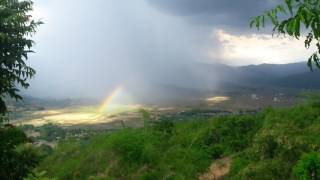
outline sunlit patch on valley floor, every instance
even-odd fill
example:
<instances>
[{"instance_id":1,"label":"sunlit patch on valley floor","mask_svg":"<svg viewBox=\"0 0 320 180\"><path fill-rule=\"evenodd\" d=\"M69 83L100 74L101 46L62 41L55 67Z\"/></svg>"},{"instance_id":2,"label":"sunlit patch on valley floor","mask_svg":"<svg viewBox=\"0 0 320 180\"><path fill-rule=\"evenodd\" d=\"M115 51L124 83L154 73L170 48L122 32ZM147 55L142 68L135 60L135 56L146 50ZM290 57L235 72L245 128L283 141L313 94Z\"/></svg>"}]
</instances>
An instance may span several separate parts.
<instances>
[{"instance_id":1,"label":"sunlit patch on valley floor","mask_svg":"<svg viewBox=\"0 0 320 180\"><path fill-rule=\"evenodd\" d=\"M36 111L28 114L28 119L22 119L15 121L15 124L21 124L23 125L28 124L36 126L41 126L45 124L50 123L57 124L65 126L70 126L82 124L90 125L95 124L99 124L108 123L119 120L119 115L121 115L121 121L125 121L127 119L132 119L132 117L136 117L139 109L144 107L141 105L135 104L129 93L125 91L125 89L122 85L117 87L111 92L107 96L99 106L85 106L73 107L58 109L53 109L40 111ZM27 116L21 116L24 118Z\"/></svg>"},{"instance_id":2,"label":"sunlit patch on valley floor","mask_svg":"<svg viewBox=\"0 0 320 180\"><path fill-rule=\"evenodd\" d=\"M227 96L213 96L215 97L210 97L205 100L207 101L209 105L214 105L227 101L231 100L231 98Z\"/></svg>"},{"instance_id":3,"label":"sunlit patch on valley floor","mask_svg":"<svg viewBox=\"0 0 320 180\"><path fill-rule=\"evenodd\" d=\"M177 107L156 107L151 108L144 105L134 104L131 98L127 94L122 87L117 87L98 107L97 105L87 106L75 106L53 109L42 110L34 111L30 111L18 112L21 113L19 117L14 119L13 123L17 125L25 125L42 126L49 123L55 124L63 126L94 125L98 124L119 123L123 124L125 122L134 121L138 122L141 117L139 111L142 109L146 109L152 111L154 115L165 113L184 111ZM205 101L209 106L214 105L230 100L230 97L222 96L215 96L199 100L203 102Z\"/></svg>"},{"instance_id":4,"label":"sunlit patch on valley floor","mask_svg":"<svg viewBox=\"0 0 320 180\"><path fill-rule=\"evenodd\" d=\"M22 118L19 118L14 121L14 124L21 125L26 125L41 126L49 123L61 125L66 126L70 126L82 124L92 125L93 124L98 124L109 123L117 120L119 115L123 113L132 114L137 114L138 110L142 106L122 106L118 105L106 110L105 112L99 112L98 109L100 107L74 107L58 109L50 110L46 110L30 112L25 112L29 116L22 116Z\"/></svg>"}]
</instances>

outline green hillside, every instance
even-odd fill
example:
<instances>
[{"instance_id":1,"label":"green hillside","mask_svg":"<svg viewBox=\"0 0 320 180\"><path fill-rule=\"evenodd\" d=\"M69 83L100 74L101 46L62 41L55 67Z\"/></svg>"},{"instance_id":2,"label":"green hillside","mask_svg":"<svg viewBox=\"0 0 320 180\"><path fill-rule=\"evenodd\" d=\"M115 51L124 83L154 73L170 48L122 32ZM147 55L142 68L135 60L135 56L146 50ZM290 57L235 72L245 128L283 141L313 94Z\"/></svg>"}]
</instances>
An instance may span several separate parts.
<instances>
[{"instance_id":1,"label":"green hillside","mask_svg":"<svg viewBox=\"0 0 320 180\"><path fill-rule=\"evenodd\" d=\"M125 180L132 179L196 179L205 174L210 174L209 167L217 160L228 158L231 163L227 170L226 179L320 179L320 103L319 98L314 98L310 102L289 108L278 109L268 108L254 116L243 116L237 115L211 118L197 117L187 118L183 121L176 122L175 119L163 119L154 123L149 119L148 114L144 112L145 127L138 129L126 129L111 133L107 133L96 136L87 141L68 140L60 143L55 151L41 163L37 169L38 173L46 171L46 177L61 179L121 179Z\"/></svg>"}]
</instances>

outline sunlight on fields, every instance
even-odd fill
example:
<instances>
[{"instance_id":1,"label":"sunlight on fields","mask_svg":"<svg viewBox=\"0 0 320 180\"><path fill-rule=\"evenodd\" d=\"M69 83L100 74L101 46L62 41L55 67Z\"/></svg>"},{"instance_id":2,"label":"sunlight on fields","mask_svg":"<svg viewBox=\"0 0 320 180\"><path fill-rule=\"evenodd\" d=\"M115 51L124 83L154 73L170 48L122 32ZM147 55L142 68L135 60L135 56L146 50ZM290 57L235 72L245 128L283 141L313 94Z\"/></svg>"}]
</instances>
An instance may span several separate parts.
<instances>
[{"instance_id":1,"label":"sunlight on fields","mask_svg":"<svg viewBox=\"0 0 320 180\"><path fill-rule=\"evenodd\" d=\"M109 94L100 106L76 106L58 109L50 109L41 111L27 112L22 116L23 118L15 120L15 124L19 124L24 125L28 124L36 126L41 126L45 124L50 123L66 126L80 125L85 124L89 125L107 123L118 121L124 121L138 116L138 110L144 107L133 103L133 100L130 96L125 90L123 86L118 86Z\"/></svg>"},{"instance_id":2,"label":"sunlight on fields","mask_svg":"<svg viewBox=\"0 0 320 180\"><path fill-rule=\"evenodd\" d=\"M106 122L108 118L107 117L99 116L95 113L85 112L78 111L77 109L60 109L56 110L38 111L32 113L28 119L19 120L15 121L16 124L40 126L49 123L66 125L85 124L90 124L100 122Z\"/></svg>"},{"instance_id":3,"label":"sunlight on fields","mask_svg":"<svg viewBox=\"0 0 320 180\"><path fill-rule=\"evenodd\" d=\"M232 98L225 96L214 96L216 97L211 97L206 99L206 101L207 101L209 105L213 105L226 101L230 100Z\"/></svg>"},{"instance_id":4,"label":"sunlight on fields","mask_svg":"<svg viewBox=\"0 0 320 180\"><path fill-rule=\"evenodd\" d=\"M119 86L112 91L106 98L101 105L81 106L74 106L66 107L55 109L50 109L39 111L29 111L21 112L20 119L15 119L14 124L21 125L28 125L41 126L50 123L65 126L89 125L104 124L121 122L135 120L135 121L140 118L139 110L143 108L151 109L145 106L134 104L134 102L130 95L124 90L123 86ZM215 96L213 97L209 97L205 99L208 105L213 106L226 101L230 100L232 98L225 96ZM174 112L178 109L174 108L163 107L158 109L159 112L168 111Z\"/></svg>"},{"instance_id":5,"label":"sunlight on fields","mask_svg":"<svg viewBox=\"0 0 320 180\"><path fill-rule=\"evenodd\" d=\"M19 120L15 121L15 124L41 126L50 123L57 124L65 126L82 125L90 125L107 123L119 121L124 121L130 119L137 116L139 108L140 109L144 107L133 103L133 100L128 93L124 90L123 86L119 86L112 91L106 98L100 106L77 106L65 108L57 109L52 109L41 111L28 112ZM29 119L25 119L26 116Z\"/></svg>"},{"instance_id":6,"label":"sunlight on fields","mask_svg":"<svg viewBox=\"0 0 320 180\"><path fill-rule=\"evenodd\" d=\"M50 123L57 124L65 126L69 126L85 124L89 125L105 123L109 123L121 119L119 114L124 113L132 113L137 111L141 106L126 106L112 106L108 108L108 113L99 113L98 111L99 107L75 107L60 109L51 110L37 111L28 114L28 119L22 118L24 119L17 119L14 124L24 125L28 125L41 126Z\"/></svg>"},{"instance_id":7,"label":"sunlight on fields","mask_svg":"<svg viewBox=\"0 0 320 180\"><path fill-rule=\"evenodd\" d=\"M142 108L151 109L141 105L130 104L130 98L123 92L122 88L118 88L99 106L95 105L89 106L75 106L57 109L50 109L39 111L29 111L21 112L19 118L14 120L13 123L17 125L28 125L41 126L50 123L65 126L90 125L103 124L136 120L140 118L139 110ZM208 105L213 106L231 99L230 97L222 96L217 96L211 97L205 99ZM168 111L174 112L178 109L174 108L163 107L158 109L159 112Z\"/></svg>"},{"instance_id":8,"label":"sunlight on fields","mask_svg":"<svg viewBox=\"0 0 320 180\"><path fill-rule=\"evenodd\" d=\"M89 125L104 124L127 121L136 120L140 118L139 110L143 108L146 109L151 109L141 105L136 105L132 103L132 99L125 93L122 88L117 88L114 92L110 94L100 106L96 105L88 106L74 106L57 109L50 109L39 111L29 111L21 112L19 118L14 120L12 124L21 125L28 125L41 126L50 123L65 126ZM213 106L226 101L230 100L232 98L225 96L216 96L214 97L209 97L205 99L208 105ZM157 109L162 112L165 111L170 111L174 112L178 110L175 108L162 107L162 108Z\"/></svg>"}]
</instances>

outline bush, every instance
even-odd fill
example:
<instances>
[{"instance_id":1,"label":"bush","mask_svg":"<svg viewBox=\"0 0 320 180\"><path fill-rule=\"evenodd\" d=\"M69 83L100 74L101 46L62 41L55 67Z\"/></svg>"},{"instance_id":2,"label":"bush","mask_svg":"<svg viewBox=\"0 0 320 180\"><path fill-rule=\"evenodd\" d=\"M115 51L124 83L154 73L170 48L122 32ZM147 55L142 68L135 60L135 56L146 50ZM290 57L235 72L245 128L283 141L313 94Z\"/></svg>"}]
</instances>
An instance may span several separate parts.
<instances>
[{"instance_id":1,"label":"bush","mask_svg":"<svg viewBox=\"0 0 320 180\"><path fill-rule=\"evenodd\" d=\"M291 179L295 178L302 179L318 178L319 155L301 156L307 153L320 151L320 112L315 103L307 103L289 108L278 109L268 108L254 116L229 116L209 118L197 117L187 118L187 121L175 121L169 117L162 121L149 124L145 123L144 128L132 129L125 129L109 134L95 136L85 144L80 141L70 142L60 142L57 149L42 162L38 169L42 171L47 171L49 177L56 177L60 179L86 179L91 178L104 179L196 179L209 168L210 164L217 159L227 157L232 158L229 176L225 179Z\"/></svg>"},{"instance_id":2,"label":"bush","mask_svg":"<svg viewBox=\"0 0 320 180\"><path fill-rule=\"evenodd\" d=\"M27 176L31 171L39 162L39 158L36 152L32 146L28 144L28 139L23 131L13 126L8 126L6 127L0 127L0 179L15 179L20 180Z\"/></svg>"},{"instance_id":3,"label":"bush","mask_svg":"<svg viewBox=\"0 0 320 180\"><path fill-rule=\"evenodd\" d=\"M296 179L307 180L316 180L320 179L320 155L317 153L310 153L302 156L302 157L294 168L294 175L298 178Z\"/></svg>"}]
</instances>

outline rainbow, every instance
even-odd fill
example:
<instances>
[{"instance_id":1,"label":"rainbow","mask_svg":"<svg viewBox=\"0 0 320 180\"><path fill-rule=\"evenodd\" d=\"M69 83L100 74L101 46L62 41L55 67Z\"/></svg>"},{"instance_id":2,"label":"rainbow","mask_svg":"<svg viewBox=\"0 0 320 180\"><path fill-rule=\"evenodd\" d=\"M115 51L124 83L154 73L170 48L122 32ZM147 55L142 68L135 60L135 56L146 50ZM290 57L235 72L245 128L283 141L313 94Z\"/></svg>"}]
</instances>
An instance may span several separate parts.
<instances>
[{"instance_id":1,"label":"rainbow","mask_svg":"<svg viewBox=\"0 0 320 180\"><path fill-rule=\"evenodd\" d=\"M123 86L118 86L117 88L113 90L111 94L104 100L102 104L98 110L99 113L103 113L108 107L113 99L123 90Z\"/></svg>"}]
</instances>

